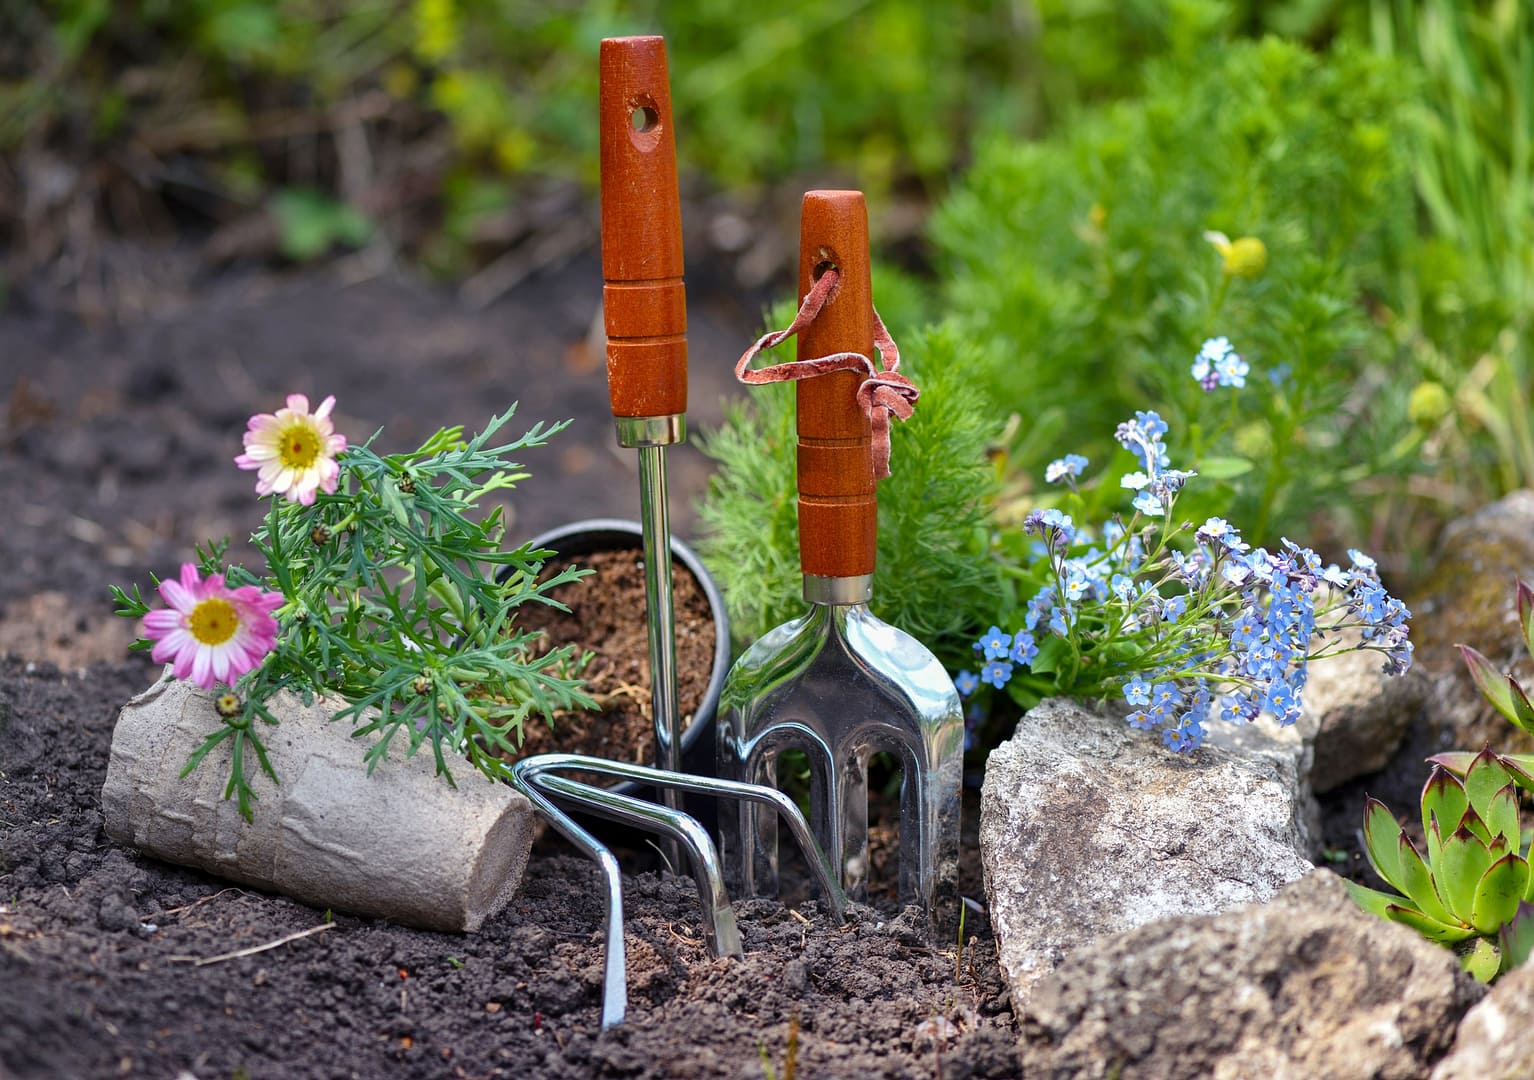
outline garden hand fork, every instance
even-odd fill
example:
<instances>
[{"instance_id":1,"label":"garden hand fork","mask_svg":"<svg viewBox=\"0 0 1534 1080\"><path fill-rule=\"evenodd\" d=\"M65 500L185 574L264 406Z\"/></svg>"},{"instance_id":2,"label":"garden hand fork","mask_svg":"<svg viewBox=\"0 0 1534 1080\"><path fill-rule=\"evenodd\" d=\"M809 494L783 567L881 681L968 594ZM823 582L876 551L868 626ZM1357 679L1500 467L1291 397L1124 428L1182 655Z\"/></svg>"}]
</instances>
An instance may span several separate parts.
<instances>
[{"instance_id":1,"label":"garden hand fork","mask_svg":"<svg viewBox=\"0 0 1534 1080\"><path fill-rule=\"evenodd\" d=\"M777 754L786 749L803 750L809 758L811 827L851 897L867 895L867 763L874 752L890 752L902 765L899 878L900 901L923 907L930 932L938 908L956 896L963 739L962 709L954 684L936 658L915 638L873 616L867 607L875 561L877 514L870 419L857 399L865 372L835 369L797 382L798 508L804 598L810 613L765 634L736 662L724 686L717 733L720 776L774 786ZM799 289L804 297L825 273L838 275L818 314L798 332L798 358L828 368L838 354L872 355L874 338L866 211L860 191L812 191L805 196L802 210ZM741 804L738 818L721 818L722 854L734 893L771 895L777 890L777 823L753 805Z\"/></svg>"},{"instance_id":2,"label":"garden hand fork","mask_svg":"<svg viewBox=\"0 0 1534 1080\"><path fill-rule=\"evenodd\" d=\"M601 226L608 381L619 446L638 449L651 679L651 703L657 743L656 764L663 770L681 772L680 741L665 447L684 440L687 397L686 313L679 200L665 42L661 36L605 38L600 45L600 95ZM674 787L660 792L668 809L680 810L680 794Z\"/></svg>"}]
</instances>

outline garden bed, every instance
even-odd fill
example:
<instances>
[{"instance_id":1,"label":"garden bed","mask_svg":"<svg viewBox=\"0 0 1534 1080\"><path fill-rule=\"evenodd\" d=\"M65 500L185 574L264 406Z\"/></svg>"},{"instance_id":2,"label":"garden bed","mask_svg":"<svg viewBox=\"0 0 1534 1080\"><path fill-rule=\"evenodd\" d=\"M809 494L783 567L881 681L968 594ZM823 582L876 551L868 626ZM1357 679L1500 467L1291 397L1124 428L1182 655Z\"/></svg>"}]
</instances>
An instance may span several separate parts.
<instances>
[{"instance_id":1,"label":"garden bed","mask_svg":"<svg viewBox=\"0 0 1534 1080\"><path fill-rule=\"evenodd\" d=\"M139 856L102 836L98 795L117 707L157 674L147 662L97 664L83 677L10 660L0 667L0 860L0 1062L20 1076L247 1076L591 1077L595 1076L740 1077L760 1068L760 1045L782 1073L790 1020L797 1015L800 1075L930 1078L940 1057L944 1077L1014 1075L1016 1067L1012 1019L989 937L981 932L956 964L955 951L927 949L909 924L864 909L847 927L836 928L812 901L793 909L766 900L738 904L746 960L712 960L704 949L695 886L687 879L647 871L625 879L630 1006L627 1023L604 1035L599 1031L602 960L600 875L593 864L550 842L534 855L520 894L477 935L444 935L320 911ZM308 932L285 945L244 956L230 954ZM966 864L976 866L972 829Z\"/></svg>"},{"instance_id":2,"label":"garden bed","mask_svg":"<svg viewBox=\"0 0 1534 1080\"><path fill-rule=\"evenodd\" d=\"M40 313L1 320L0 486L11 493L10 523L0 534L0 652L14 654L0 666L0 1070L23 1076L361 1076L744 1076L761 1071L764 1050L781 1076L796 1014L799 1075L1010 1076L1017 1070L1013 1021L984 920L970 919L964 953L926 948L904 922L866 911L847 928L831 927L814 904L738 903L747 959L716 962L705 953L694 884L656 872L652 849L625 852L630 1004L628 1023L603 1036L599 1030L602 953L599 872L552 836L539 842L519 897L476 936L443 935L320 911L144 857L107 839L101 830L100 793L117 708L158 676L157 666L123 651L132 628L110 615L105 585L171 572L199 538L235 533L234 555L257 510L249 476L229 467L247 414L274 406L288 390L335 395L347 430L364 436L383 423L390 446L418 440L440 421L476 424L520 394L519 422L575 416L572 428L526 462L534 476L511 494L512 539L582 516L635 514L638 500L630 453L614 449L601 368L580 358L600 275L592 263L534 283L478 317L410 280L387 278L347 287L328 274L219 281L194 310L97 333ZM727 355L753 315L694 287L694 355ZM705 468L689 447L673 454L674 516L685 533ZM694 361L695 415L716 415L729 371ZM971 806L962 892L981 897ZM300 934L287 944L241 957L218 958ZM101 372L88 388L79 372Z\"/></svg>"}]
</instances>

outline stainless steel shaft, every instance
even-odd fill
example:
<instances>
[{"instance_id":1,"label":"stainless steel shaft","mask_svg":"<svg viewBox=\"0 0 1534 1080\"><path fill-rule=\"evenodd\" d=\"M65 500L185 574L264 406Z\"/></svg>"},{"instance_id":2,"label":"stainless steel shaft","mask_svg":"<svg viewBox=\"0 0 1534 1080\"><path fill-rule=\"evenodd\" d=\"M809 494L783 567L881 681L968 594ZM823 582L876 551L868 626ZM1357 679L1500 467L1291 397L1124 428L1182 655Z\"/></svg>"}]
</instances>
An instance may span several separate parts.
<instances>
[{"instance_id":1,"label":"stainless steel shaft","mask_svg":"<svg viewBox=\"0 0 1534 1080\"><path fill-rule=\"evenodd\" d=\"M675 636L666 459L665 446L639 446L642 540L644 553L652 711L657 743L657 768L668 771L681 772L681 721L678 703ZM672 810L681 809L680 792L666 787L661 792L663 803Z\"/></svg>"}]
</instances>

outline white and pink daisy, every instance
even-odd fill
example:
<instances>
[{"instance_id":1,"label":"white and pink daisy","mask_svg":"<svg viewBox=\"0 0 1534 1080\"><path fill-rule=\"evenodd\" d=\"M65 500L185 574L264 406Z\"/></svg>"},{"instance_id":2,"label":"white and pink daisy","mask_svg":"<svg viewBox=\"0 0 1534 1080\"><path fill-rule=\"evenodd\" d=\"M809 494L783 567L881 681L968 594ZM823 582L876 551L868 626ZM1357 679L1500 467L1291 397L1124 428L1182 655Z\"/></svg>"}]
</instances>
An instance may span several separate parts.
<instances>
[{"instance_id":1,"label":"white and pink daisy","mask_svg":"<svg viewBox=\"0 0 1534 1080\"><path fill-rule=\"evenodd\" d=\"M175 676L208 690L218 683L232 684L239 676L259 666L274 647L279 626L271 613L285 602L282 593L264 591L255 586L228 589L223 574L201 579L195 564L182 564L180 580L162 579L158 592L169 607L149 612L143 619L144 635L155 642L151 654L156 663L172 662Z\"/></svg>"},{"instance_id":2,"label":"white and pink daisy","mask_svg":"<svg viewBox=\"0 0 1534 1080\"><path fill-rule=\"evenodd\" d=\"M256 490L258 495L283 494L290 501L312 506L318 490L333 494L337 486L339 470L335 457L348 446L345 436L335 432L330 416L336 398L329 396L310 414L308 397L301 393L287 396L287 406L273 414L260 414L250 417L243 441L246 451L234 460L241 469L258 470Z\"/></svg>"}]
</instances>

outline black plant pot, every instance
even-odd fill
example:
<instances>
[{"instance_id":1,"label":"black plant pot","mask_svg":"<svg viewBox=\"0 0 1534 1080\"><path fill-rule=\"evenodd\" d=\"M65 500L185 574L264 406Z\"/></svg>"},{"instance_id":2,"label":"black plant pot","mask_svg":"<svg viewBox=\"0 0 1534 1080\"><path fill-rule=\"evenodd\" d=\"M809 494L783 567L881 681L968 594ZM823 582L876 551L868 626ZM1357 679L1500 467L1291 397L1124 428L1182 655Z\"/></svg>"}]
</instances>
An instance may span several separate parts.
<instances>
[{"instance_id":1,"label":"black plant pot","mask_svg":"<svg viewBox=\"0 0 1534 1080\"><path fill-rule=\"evenodd\" d=\"M716 775L713 730L717 707L732 658L730 628L721 592L700 559L688 545L673 536L670 543L674 569L678 563L696 579L705 595L714 624L715 638L711 670L705 692L681 738L683 770L700 775ZM573 522L538 535L530 542L533 548L549 548L562 556L574 558L598 552L642 549L642 526L636 521L603 518ZM654 790L625 781L613 788L619 792L654 799ZM687 808L707 824L713 820L712 806L689 803ZM599 834L608 833L614 826L598 829Z\"/></svg>"}]
</instances>

